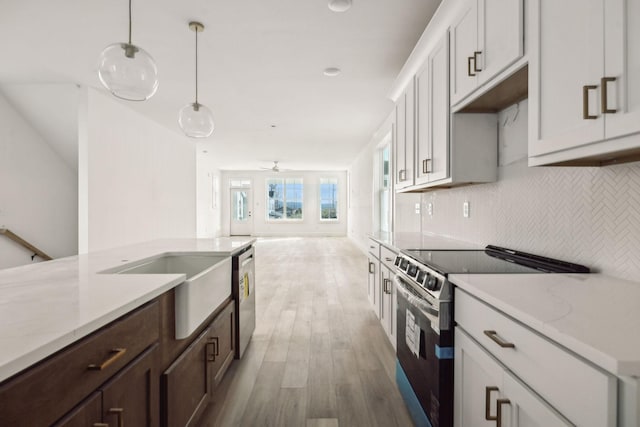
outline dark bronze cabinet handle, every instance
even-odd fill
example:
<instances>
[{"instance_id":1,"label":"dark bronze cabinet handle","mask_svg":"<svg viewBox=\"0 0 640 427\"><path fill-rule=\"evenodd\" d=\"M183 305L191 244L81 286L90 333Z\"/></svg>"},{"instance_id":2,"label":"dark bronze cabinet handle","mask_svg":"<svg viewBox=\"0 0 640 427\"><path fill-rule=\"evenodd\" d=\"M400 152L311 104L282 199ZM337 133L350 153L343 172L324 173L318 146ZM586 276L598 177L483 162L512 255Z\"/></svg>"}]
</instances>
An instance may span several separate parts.
<instances>
[{"instance_id":1,"label":"dark bronze cabinet handle","mask_svg":"<svg viewBox=\"0 0 640 427\"><path fill-rule=\"evenodd\" d=\"M429 164L431 161L431 159L427 158L422 161L422 169L424 174L430 173L432 172L429 168Z\"/></svg>"},{"instance_id":2,"label":"dark bronze cabinet handle","mask_svg":"<svg viewBox=\"0 0 640 427\"><path fill-rule=\"evenodd\" d=\"M473 55L474 71L477 72L481 72L482 70L480 67L479 69L477 65L478 59L478 55L479 55L483 52L479 51L475 51Z\"/></svg>"},{"instance_id":3,"label":"dark bronze cabinet handle","mask_svg":"<svg viewBox=\"0 0 640 427\"><path fill-rule=\"evenodd\" d=\"M375 272L375 264L373 262L369 262L369 273L374 274Z\"/></svg>"},{"instance_id":4,"label":"dark bronze cabinet handle","mask_svg":"<svg viewBox=\"0 0 640 427\"><path fill-rule=\"evenodd\" d=\"M116 414L117 416L117 426L120 427L124 427L124 409L122 408L112 408L107 411L111 414Z\"/></svg>"},{"instance_id":5,"label":"dark bronze cabinet handle","mask_svg":"<svg viewBox=\"0 0 640 427\"><path fill-rule=\"evenodd\" d=\"M476 75L476 74L472 72L472 62L474 59L474 57L472 56L470 57L468 57L468 76L472 77ZM475 69L475 64L473 68Z\"/></svg>"},{"instance_id":6,"label":"dark bronze cabinet handle","mask_svg":"<svg viewBox=\"0 0 640 427\"><path fill-rule=\"evenodd\" d=\"M602 92L601 101L601 109L603 114L610 114L618 112L616 109L608 109L608 83L617 81L615 77L602 77L601 80L601 88Z\"/></svg>"},{"instance_id":7,"label":"dark bronze cabinet handle","mask_svg":"<svg viewBox=\"0 0 640 427\"><path fill-rule=\"evenodd\" d=\"M485 330L484 333L487 336L493 341L503 348L515 348L515 344L504 341L497 336L497 332L494 330Z\"/></svg>"},{"instance_id":8,"label":"dark bronze cabinet handle","mask_svg":"<svg viewBox=\"0 0 640 427\"><path fill-rule=\"evenodd\" d=\"M506 404L510 405L510 400L508 399L498 399L497 402L497 410L496 423L496 427L501 427L502 419L502 405Z\"/></svg>"},{"instance_id":9,"label":"dark bronze cabinet handle","mask_svg":"<svg viewBox=\"0 0 640 427\"><path fill-rule=\"evenodd\" d=\"M499 388L494 386L487 386L489 387L485 387L485 419L489 421L496 420L497 420L497 416L492 416L490 413L490 398L491 392L495 391L499 391Z\"/></svg>"},{"instance_id":10,"label":"dark bronze cabinet handle","mask_svg":"<svg viewBox=\"0 0 640 427\"><path fill-rule=\"evenodd\" d=\"M590 115L589 112L589 91L597 89L597 85L587 85L583 86L583 119L588 120L590 120L597 119L597 115Z\"/></svg>"}]
</instances>

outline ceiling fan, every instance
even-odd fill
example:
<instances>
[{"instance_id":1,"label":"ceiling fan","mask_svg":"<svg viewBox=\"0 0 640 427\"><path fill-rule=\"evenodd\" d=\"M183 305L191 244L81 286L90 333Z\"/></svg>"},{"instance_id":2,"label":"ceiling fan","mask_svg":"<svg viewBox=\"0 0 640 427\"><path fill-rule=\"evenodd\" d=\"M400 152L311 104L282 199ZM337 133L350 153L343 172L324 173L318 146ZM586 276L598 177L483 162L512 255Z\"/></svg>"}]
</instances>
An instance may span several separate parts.
<instances>
[{"instance_id":1,"label":"ceiling fan","mask_svg":"<svg viewBox=\"0 0 640 427\"><path fill-rule=\"evenodd\" d=\"M278 173L279 172L284 171L288 171L291 169L281 169L278 164L278 161L273 161L274 165L271 167L261 167L260 169Z\"/></svg>"}]
</instances>

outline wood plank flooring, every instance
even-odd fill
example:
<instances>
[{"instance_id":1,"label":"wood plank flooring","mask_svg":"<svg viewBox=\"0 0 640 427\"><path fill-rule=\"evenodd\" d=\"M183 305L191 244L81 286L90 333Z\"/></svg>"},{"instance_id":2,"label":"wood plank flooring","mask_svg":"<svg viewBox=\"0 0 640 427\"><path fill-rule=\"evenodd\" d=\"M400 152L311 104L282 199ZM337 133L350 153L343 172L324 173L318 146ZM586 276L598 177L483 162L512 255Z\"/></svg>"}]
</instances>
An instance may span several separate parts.
<instances>
[{"instance_id":1,"label":"wood plank flooring","mask_svg":"<svg viewBox=\"0 0 640 427\"><path fill-rule=\"evenodd\" d=\"M325 427L414 426L395 383L395 354L366 297L367 265L366 257L347 238L260 238L256 245L256 294L257 326L243 359L234 361L214 396L214 400L203 417L199 427L228 426L286 426Z\"/></svg>"}]
</instances>

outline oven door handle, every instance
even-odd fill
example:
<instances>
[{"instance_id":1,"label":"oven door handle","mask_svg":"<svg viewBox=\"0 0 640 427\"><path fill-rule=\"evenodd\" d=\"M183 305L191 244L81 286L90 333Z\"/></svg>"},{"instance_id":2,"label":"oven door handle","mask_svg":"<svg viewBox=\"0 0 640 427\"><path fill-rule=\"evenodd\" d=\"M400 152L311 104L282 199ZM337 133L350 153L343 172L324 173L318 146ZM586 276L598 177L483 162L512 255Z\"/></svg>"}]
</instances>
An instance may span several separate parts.
<instances>
[{"instance_id":1,"label":"oven door handle","mask_svg":"<svg viewBox=\"0 0 640 427\"><path fill-rule=\"evenodd\" d=\"M400 292L410 305L418 309L432 322L436 325L439 325L438 319L439 315L438 310L434 308L430 301L416 294L411 288L399 275L394 276L394 281L398 292Z\"/></svg>"}]
</instances>

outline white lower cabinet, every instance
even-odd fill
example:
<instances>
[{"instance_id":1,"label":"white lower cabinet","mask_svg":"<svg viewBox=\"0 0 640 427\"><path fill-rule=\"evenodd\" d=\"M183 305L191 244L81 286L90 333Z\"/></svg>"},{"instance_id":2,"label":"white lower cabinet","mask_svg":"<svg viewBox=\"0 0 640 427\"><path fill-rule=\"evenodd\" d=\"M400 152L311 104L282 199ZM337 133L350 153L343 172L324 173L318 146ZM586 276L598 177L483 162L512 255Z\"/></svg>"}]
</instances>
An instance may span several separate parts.
<instances>
[{"instance_id":1,"label":"white lower cabinet","mask_svg":"<svg viewBox=\"0 0 640 427\"><path fill-rule=\"evenodd\" d=\"M395 270L394 263L397 252L381 244L373 239L369 239L368 258L368 270L367 293L369 301L387 336L394 349L396 348L396 320L397 316L396 312L397 306L396 291L393 279L395 274Z\"/></svg>"},{"instance_id":2,"label":"white lower cabinet","mask_svg":"<svg viewBox=\"0 0 640 427\"><path fill-rule=\"evenodd\" d=\"M480 427L484 426L523 427L535 427L571 426L574 425L554 409L532 390L514 376L498 361L490 355L477 343L458 327L455 328L455 348L454 423L455 427Z\"/></svg>"},{"instance_id":3,"label":"white lower cabinet","mask_svg":"<svg viewBox=\"0 0 640 427\"><path fill-rule=\"evenodd\" d=\"M380 318L383 328L395 350L397 344L396 339L396 308L397 304L396 297L396 291L393 280L394 272L385 265L381 263L381 303Z\"/></svg>"},{"instance_id":4,"label":"white lower cabinet","mask_svg":"<svg viewBox=\"0 0 640 427\"><path fill-rule=\"evenodd\" d=\"M502 402L500 411L510 414L500 426L552 426L577 425L587 427L613 427L617 425L618 384L615 376L580 358L561 346L457 287L454 296L456 325L455 346L455 412L456 426L481 426L486 420L486 412L473 408L489 405L491 418L498 413L497 402ZM509 399L508 403L495 399ZM485 387L497 387L496 391Z\"/></svg>"},{"instance_id":5,"label":"white lower cabinet","mask_svg":"<svg viewBox=\"0 0 640 427\"><path fill-rule=\"evenodd\" d=\"M373 305L376 316L380 319L380 271L379 260L375 257L369 253L368 258L368 277L367 290L369 302Z\"/></svg>"}]
</instances>

